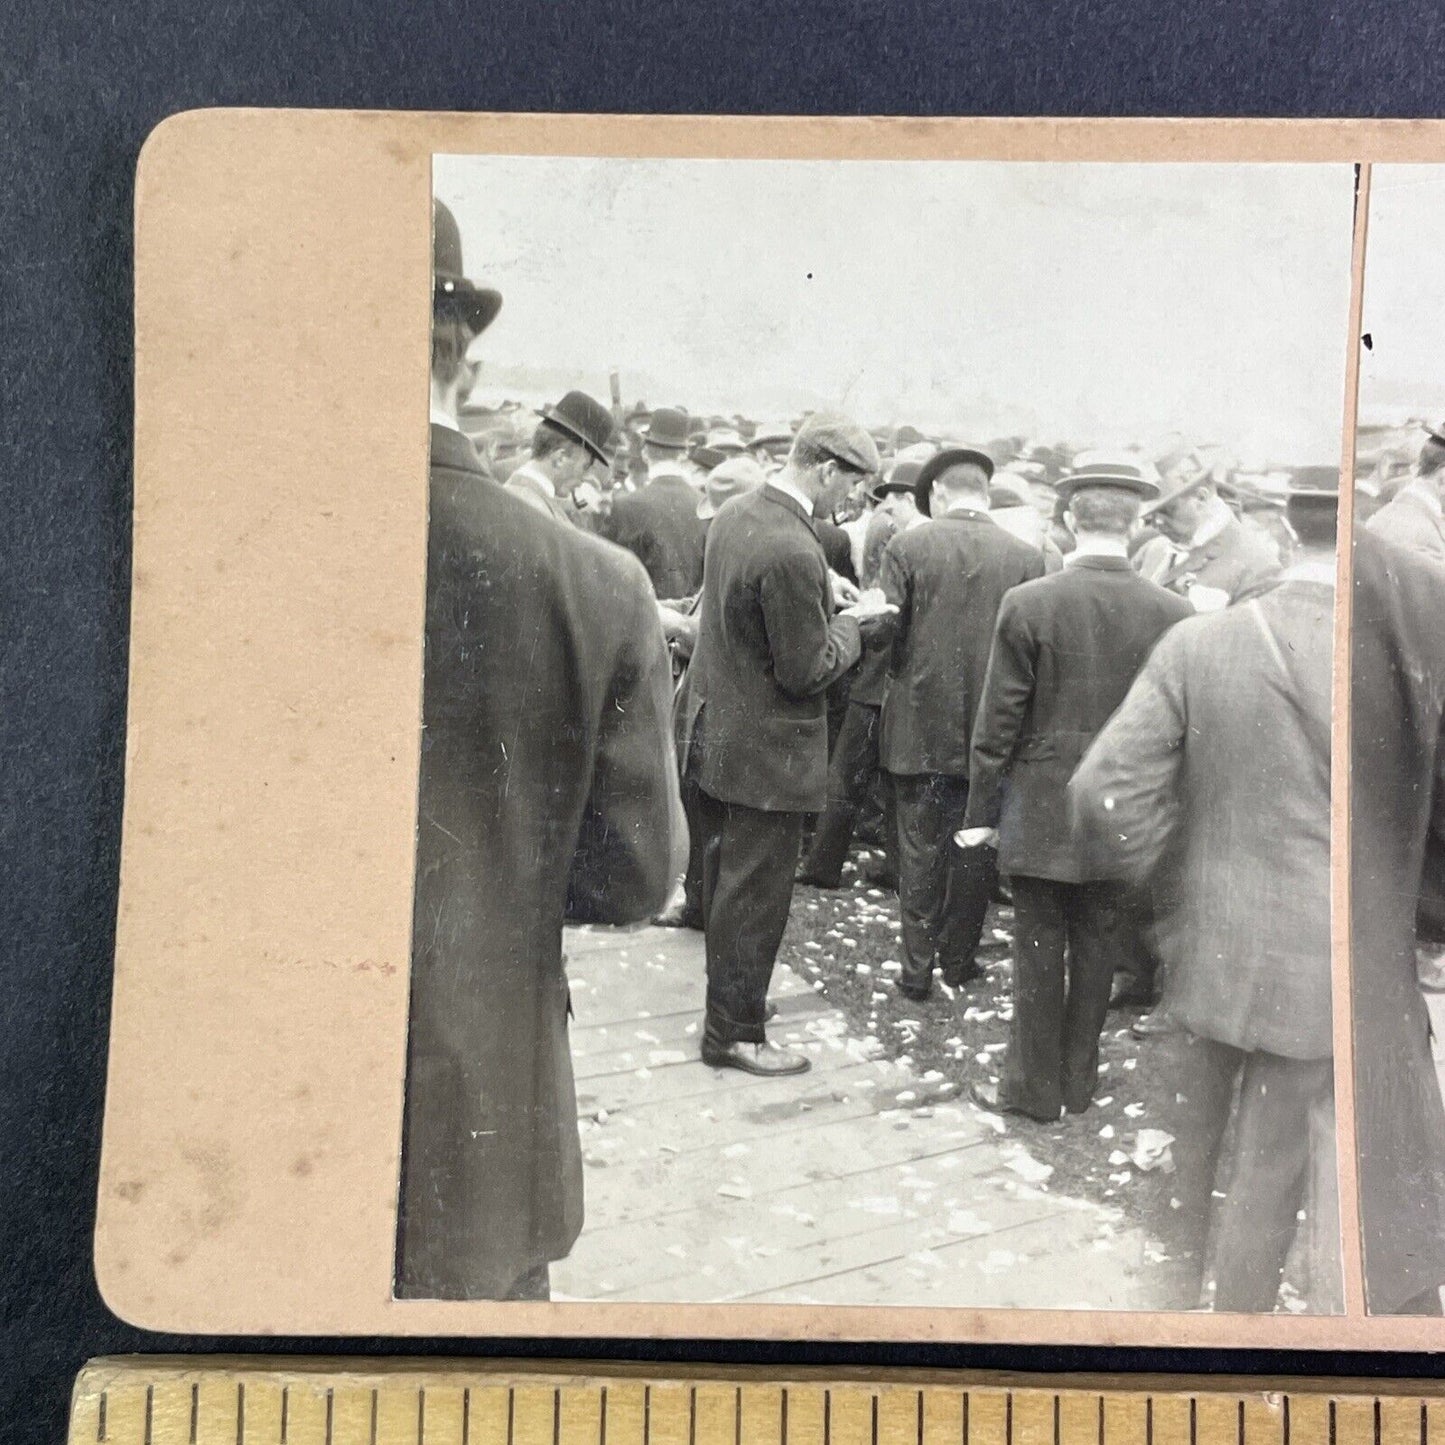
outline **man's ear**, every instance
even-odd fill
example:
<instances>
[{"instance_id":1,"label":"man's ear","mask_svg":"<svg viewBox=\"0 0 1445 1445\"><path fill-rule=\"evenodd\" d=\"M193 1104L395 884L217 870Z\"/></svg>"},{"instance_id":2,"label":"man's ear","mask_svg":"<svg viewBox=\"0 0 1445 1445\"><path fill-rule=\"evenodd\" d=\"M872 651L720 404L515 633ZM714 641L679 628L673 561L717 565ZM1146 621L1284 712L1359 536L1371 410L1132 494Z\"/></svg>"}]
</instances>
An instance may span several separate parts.
<instances>
[{"instance_id":1,"label":"man's ear","mask_svg":"<svg viewBox=\"0 0 1445 1445\"><path fill-rule=\"evenodd\" d=\"M1072 510L1067 508L1063 512L1062 519L1065 526L1071 535L1077 537L1078 531Z\"/></svg>"}]
</instances>

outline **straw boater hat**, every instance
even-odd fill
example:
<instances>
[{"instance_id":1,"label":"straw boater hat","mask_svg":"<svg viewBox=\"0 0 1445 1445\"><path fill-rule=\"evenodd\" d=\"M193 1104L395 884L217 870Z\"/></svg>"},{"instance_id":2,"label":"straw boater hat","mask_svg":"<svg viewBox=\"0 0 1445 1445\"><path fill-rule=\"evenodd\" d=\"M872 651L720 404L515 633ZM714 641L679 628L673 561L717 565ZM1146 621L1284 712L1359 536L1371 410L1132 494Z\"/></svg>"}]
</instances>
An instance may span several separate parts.
<instances>
[{"instance_id":1,"label":"straw boater hat","mask_svg":"<svg viewBox=\"0 0 1445 1445\"><path fill-rule=\"evenodd\" d=\"M444 203L435 199L433 216L434 276L434 304L439 308L453 308L478 336L492 323L501 308L502 298L498 291L480 286L465 276L459 227L453 214Z\"/></svg>"},{"instance_id":2,"label":"straw boater hat","mask_svg":"<svg viewBox=\"0 0 1445 1445\"><path fill-rule=\"evenodd\" d=\"M1156 506L1161 490L1157 475L1151 465L1136 456L1122 456L1110 453L1085 451L1077 455L1069 473L1060 480L1057 490L1062 501L1066 503L1076 491L1092 487L1109 487L1129 492ZM1195 484L1190 481L1181 491Z\"/></svg>"},{"instance_id":3,"label":"straw boater hat","mask_svg":"<svg viewBox=\"0 0 1445 1445\"><path fill-rule=\"evenodd\" d=\"M965 447L955 447L938 452L923 463L914 484L915 500L919 511L925 516L931 516L931 506L930 495L933 482L955 466L974 465L982 470L986 482L992 479L994 468L993 460L984 451Z\"/></svg>"}]
</instances>

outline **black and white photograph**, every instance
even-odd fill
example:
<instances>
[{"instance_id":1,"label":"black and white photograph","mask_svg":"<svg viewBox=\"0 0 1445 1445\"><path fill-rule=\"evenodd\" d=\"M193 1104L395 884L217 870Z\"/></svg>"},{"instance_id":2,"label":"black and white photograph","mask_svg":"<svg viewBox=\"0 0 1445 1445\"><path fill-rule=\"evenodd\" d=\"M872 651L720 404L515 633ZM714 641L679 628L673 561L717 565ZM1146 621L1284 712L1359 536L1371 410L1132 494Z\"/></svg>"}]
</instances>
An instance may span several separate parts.
<instances>
[{"instance_id":1,"label":"black and white photograph","mask_svg":"<svg viewBox=\"0 0 1445 1445\"><path fill-rule=\"evenodd\" d=\"M1333 649L1356 172L1348 164L719 160L437 154L430 216L433 256L427 571L409 1019L394 1288L399 1300L604 1301L1338 1314L1344 1307L1334 1089L1330 848ZM1378 461L1360 484L1381 542L1373 675L1355 674L1355 786L1374 800L1356 819L1355 944L1371 929L1379 956L1356 960L1356 1048L1367 1275L1386 1309L1445 1281L1445 1129L1422 989L1445 987L1445 928L1413 932L1428 815L1445 816L1436 748L1445 680L1431 591L1445 548L1445 387L1438 372L1445 283L1401 249L1373 302ZM1445 220L1445 170L1414 173L1409 196L1436 211L1405 229L1419 243ZM1360 750L1380 729L1415 773ZM1358 551L1356 618L1377 594ZM1395 560L1411 530L1436 561ZM1429 1248L1396 1242L1411 1209ZM1381 207L1402 167L1375 181Z\"/></svg>"},{"instance_id":2,"label":"black and white photograph","mask_svg":"<svg viewBox=\"0 0 1445 1445\"><path fill-rule=\"evenodd\" d=\"M1366 1305L1372 1314L1440 1316L1445 1277L1445 1047L1445 729L1445 510L1445 278L1438 264L1438 239L1445 224L1445 165L1372 166L1364 279L1354 503L1351 657L1351 949L1356 1133Z\"/></svg>"}]
</instances>

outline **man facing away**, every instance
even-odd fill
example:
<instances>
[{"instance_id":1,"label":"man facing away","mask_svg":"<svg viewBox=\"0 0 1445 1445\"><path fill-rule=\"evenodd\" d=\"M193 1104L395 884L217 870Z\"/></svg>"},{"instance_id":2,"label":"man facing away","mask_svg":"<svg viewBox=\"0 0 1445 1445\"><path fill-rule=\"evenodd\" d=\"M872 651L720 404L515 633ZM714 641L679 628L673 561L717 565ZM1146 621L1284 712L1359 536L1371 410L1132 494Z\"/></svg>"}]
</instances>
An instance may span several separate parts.
<instances>
[{"instance_id":1,"label":"man facing away","mask_svg":"<svg viewBox=\"0 0 1445 1445\"><path fill-rule=\"evenodd\" d=\"M807 1057L769 1044L765 1032L766 993L791 903L804 815L824 807L828 768L825 691L859 658L862 624L887 614L881 600L866 598L835 616L827 565L814 526L814 512L826 513L853 484L879 468L877 448L865 429L842 417L815 413L800 428L783 471L723 506L711 524L706 550L698 639L689 672L684 748L704 830L703 905L707 966L707 1004L701 1056L709 1064L765 1075L800 1073L810 1067Z\"/></svg>"},{"instance_id":2,"label":"man facing away","mask_svg":"<svg viewBox=\"0 0 1445 1445\"><path fill-rule=\"evenodd\" d=\"M1427 436L1417 461L1414 474L1387 504L1372 516L1366 525L1370 533L1383 540L1424 555L1438 562L1445 562L1445 466L1445 423L1427 426Z\"/></svg>"},{"instance_id":3,"label":"man facing away","mask_svg":"<svg viewBox=\"0 0 1445 1445\"><path fill-rule=\"evenodd\" d=\"M972 742L969 795L960 845L998 848L998 867L1010 877L1015 911L1013 1021L999 1086L974 1085L973 1096L988 1108L1045 1122L1089 1108L1097 1079L1099 1039L1108 1008L1113 970L1131 924L1118 887L1093 867L1070 823L1064 789L1092 739L1116 710L1160 635L1193 611L1188 603L1133 571L1126 543L1144 501L1158 494L1158 485L1132 461L1084 453L1059 487L1076 545L1061 571L1015 588L1003 598Z\"/></svg>"},{"instance_id":4,"label":"man facing away","mask_svg":"<svg viewBox=\"0 0 1445 1445\"><path fill-rule=\"evenodd\" d=\"M549 1296L549 1262L567 1255L583 1223L582 1168L567 1020L571 1007L561 948L563 915L613 924L641 921L660 907L679 859L682 829L669 725L670 673L650 586L636 559L571 527L543 523L526 503L488 479L455 419L468 345L495 313L501 298L464 280L456 224L438 204L422 746L419 783L409 1032L396 1273L396 1293L406 1298L541 1299Z\"/></svg>"},{"instance_id":5,"label":"man facing away","mask_svg":"<svg viewBox=\"0 0 1445 1445\"><path fill-rule=\"evenodd\" d=\"M1203 1284L1204 1249L1213 1216L1215 1307L1225 1311L1272 1311L1312 1174L1317 1186L1314 1220L1330 1270L1339 1272L1332 1156L1333 1128L1318 1125L1333 1110L1330 895L1331 698L1337 493L1325 491L1291 496L1287 516L1301 549L1272 589L1219 613L1188 619L1162 637L1121 707L1091 746L1069 787L1077 818L1108 875L1135 883L1156 877L1156 939L1166 971L1165 1005L1180 1028L1164 1042L1175 1101L1160 1123L1176 1137L1172 1150L1189 1277L1183 1281L1183 1308L1197 1304ZM1225 1136L1233 1137L1232 1169L1219 1169Z\"/></svg>"},{"instance_id":6,"label":"man facing away","mask_svg":"<svg viewBox=\"0 0 1445 1445\"><path fill-rule=\"evenodd\" d=\"M617 494L600 533L635 554L647 571L659 599L683 598L696 592L701 584L705 529L698 515L699 494L689 477L685 463L689 424L687 414L673 409L655 410L641 435L643 456L648 468L648 482L638 492Z\"/></svg>"},{"instance_id":7,"label":"man facing away","mask_svg":"<svg viewBox=\"0 0 1445 1445\"><path fill-rule=\"evenodd\" d=\"M598 491L608 484L617 429L607 408L581 391L570 391L557 403L538 412L541 419L533 435L529 459L512 473L505 488L538 511L568 525L576 525L581 515L573 500L585 481Z\"/></svg>"},{"instance_id":8,"label":"man facing away","mask_svg":"<svg viewBox=\"0 0 1445 1445\"><path fill-rule=\"evenodd\" d=\"M988 517L988 485L994 467L987 453L956 447L939 453L922 465L914 486L918 511L933 520L895 535L884 552L881 580L885 598L896 607L889 679L882 711L880 757L896 796L903 965L898 990L914 1001L929 997L935 961L941 964L946 985L960 986L979 972L974 958L998 876L991 851L958 849L951 840L962 824L968 799L971 738L998 610L1007 590L1044 574L1042 553L1004 531Z\"/></svg>"}]
</instances>

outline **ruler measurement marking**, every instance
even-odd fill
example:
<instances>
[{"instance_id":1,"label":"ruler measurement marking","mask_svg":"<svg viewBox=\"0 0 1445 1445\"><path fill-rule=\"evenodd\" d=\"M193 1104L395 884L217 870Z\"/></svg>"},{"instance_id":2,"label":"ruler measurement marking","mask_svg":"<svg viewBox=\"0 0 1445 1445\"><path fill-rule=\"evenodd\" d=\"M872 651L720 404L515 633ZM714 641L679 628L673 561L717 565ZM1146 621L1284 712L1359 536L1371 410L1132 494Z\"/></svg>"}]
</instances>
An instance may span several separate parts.
<instances>
[{"instance_id":1,"label":"ruler measurement marking","mask_svg":"<svg viewBox=\"0 0 1445 1445\"><path fill-rule=\"evenodd\" d=\"M1197 1397L1191 1396L1189 1402L1189 1435L1190 1445L1197 1445Z\"/></svg>"},{"instance_id":2,"label":"ruler measurement marking","mask_svg":"<svg viewBox=\"0 0 1445 1445\"><path fill-rule=\"evenodd\" d=\"M831 1445L831 1391L825 1388L824 1399L823 1426L823 1439L824 1445Z\"/></svg>"},{"instance_id":3,"label":"ruler measurement marking","mask_svg":"<svg viewBox=\"0 0 1445 1445\"><path fill-rule=\"evenodd\" d=\"M107 1392L102 1391L99 1401L98 1410L97 1441L103 1441L107 1439L107 1415L108 1399Z\"/></svg>"},{"instance_id":4,"label":"ruler measurement marking","mask_svg":"<svg viewBox=\"0 0 1445 1445\"><path fill-rule=\"evenodd\" d=\"M560 1445L560 1425L561 1405L560 1388L555 1388L553 1406L553 1433L552 1437L553 1445Z\"/></svg>"},{"instance_id":5,"label":"ruler measurement marking","mask_svg":"<svg viewBox=\"0 0 1445 1445\"><path fill-rule=\"evenodd\" d=\"M1104 1397L1099 1395L1097 1405L1097 1433L1098 1445L1104 1445L1105 1437L1105 1404Z\"/></svg>"},{"instance_id":6,"label":"ruler measurement marking","mask_svg":"<svg viewBox=\"0 0 1445 1445\"><path fill-rule=\"evenodd\" d=\"M244 1439L245 1429L245 1382L238 1382L237 1395L236 1438L236 1445L245 1445Z\"/></svg>"},{"instance_id":7,"label":"ruler measurement marking","mask_svg":"<svg viewBox=\"0 0 1445 1445\"><path fill-rule=\"evenodd\" d=\"M332 1388L328 1388L326 1394L325 1433L325 1445L332 1445L333 1437L334 1411L334 1392Z\"/></svg>"},{"instance_id":8,"label":"ruler measurement marking","mask_svg":"<svg viewBox=\"0 0 1445 1445\"><path fill-rule=\"evenodd\" d=\"M788 1445L788 1424L789 1390L785 1387L781 1390L780 1411L780 1445Z\"/></svg>"},{"instance_id":9,"label":"ruler measurement marking","mask_svg":"<svg viewBox=\"0 0 1445 1445\"><path fill-rule=\"evenodd\" d=\"M152 1445L153 1431L154 1385L148 1385L146 1390L144 1422L144 1445Z\"/></svg>"},{"instance_id":10,"label":"ruler measurement marking","mask_svg":"<svg viewBox=\"0 0 1445 1445\"><path fill-rule=\"evenodd\" d=\"M199 1383L193 1383L191 1387L191 1402L189 1432L189 1439L190 1445L196 1445L198 1437L199 1391Z\"/></svg>"},{"instance_id":11,"label":"ruler measurement marking","mask_svg":"<svg viewBox=\"0 0 1445 1445\"><path fill-rule=\"evenodd\" d=\"M689 1411L689 1445L695 1445L696 1439L696 1386L690 1390ZM645 1419L646 1427L644 1437L644 1445L648 1445L650 1438L650 1386L645 1393Z\"/></svg>"},{"instance_id":12,"label":"ruler measurement marking","mask_svg":"<svg viewBox=\"0 0 1445 1445\"><path fill-rule=\"evenodd\" d=\"M1428 1403L1422 1400L1420 1408L1420 1420L1419 1439L1420 1445L1428 1445Z\"/></svg>"},{"instance_id":13,"label":"ruler measurement marking","mask_svg":"<svg viewBox=\"0 0 1445 1445\"><path fill-rule=\"evenodd\" d=\"M1328 1407L1328 1439L1329 1445L1336 1445L1336 1400L1330 1399Z\"/></svg>"},{"instance_id":14,"label":"ruler measurement marking","mask_svg":"<svg viewBox=\"0 0 1445 1445\"><path fill-rule=\"evenodd\" d=\"M465 1387L463 1394L462 1433L462 1445L469 1445L470 1431L470 1421L471 1391L470 1387Z\"/></svg>"},{"instance_id":15,"label":"ruler measurement marking","mask_svg":"<svg viewBox=\"0 0 1445 1445\"><path fill-rule=\"evenodd\" d=\"M1245 1403L1241 1398L1237 1404L1237 1445L1245 1445Z\"/></svg>"},{"instance_id":16,"label":"ruler measurement marking","mask_svg":"<svg viewBox=\"0 0 1445 1445\"><path fill-rule=\"evenodd\" d=\"M507 1422L506 1435L507 1445L513 1445L515 1404L515 1392L514 1387L509 1387L507 1402Z\"/></svg>"},{"instance_id":17,"label":"ruler measurement marking","mask_svg":"<svg viewBox=\"0 0 1445 1445\"><path fill-rule=\"evenodd\" d=\"M735 1391L735 1430L734 1445L742 1445L742 1399L741 1386L738 1386Z\"/></svg>"},{"instance_id":18,"label":"ruler measurement marking","mask_svg":"<svg viewBox=\"0 0 1445 1445\"><path fill-rule=\"evenodd\" d=\"M1013 1439L1013 1391L1006 1392L1005 1401L1005 1439L1006 1445L1012 1445ZM874 1444L876 1445L876 1437Z\"/></svg>"},{"instance_id":19,"label":"ruler measurement marking","mask_svg":"<svg viewBox=\"0 0 1445 1445\"><path fill-rule=\"evenodd\" d=\"M425 1430L425 1387L418 1387L417 1445L423 1445Z\"/></svg>"},{"instance_id":20,"label":"ruler measurement marking","mask_svg":"<svg viewBox=\"0 0 1445 1445\"><path fill-rule=\"evenodd\" d=\"M644 1445L650 1445L651 1411L651 1386L644 1386L644 1410L643 1433ZM695 1391L694 1389L692 1404L693 1418L695 1423ZM690 1439L695 1425L690 1423Z\"/></svg>"},{"instance_id":21,"label":"ruler measurement marking","mask_svg":"<svg viewBox=\"0 0 1445 1445\"><path fill-rule=\"evenodd\" d=\"M878 1445L879 1434L878 1427L879 1401L876 1392L872 1397L871 1406L871 1437L872 1445Z\"/></svg>"},{"instance_id":22,"label":"ruler measurement marking","mask_svg":"<svg viewBox=\"0 0 1445 1445\"><path fill-rule=\"evenodd\" d=\"M1061 1407L1059 1394L1055 1393L1053 1397L1052 1416L1053 1445L1060 1445L1061 1435Z\"/></svg>"},{"instance_id":23,"label":"ruler measurement marking","mask_svg":"<svg viewBox=\"0 0 1445 1445\"><path fill-rule=\"evenodd\" d=\"M920 1389L918 1393L917 1406L917 1445L924 1445L924 1417L925 1405L924 1392ZM786 1436L784 1436L783 1445L786 1445Z\"/></svg>"},{"instance_id":24,"label":"ruler measurement marking","mask_svg":"<svg viewBox=\"0 0 1445 1445\"><path fill-rule=\"evenodd\" d=\"M1282 1445L1290 1445L1291 1425L1291 1417L1290 1413L1291 1405L1290 1396L1285 1394L1282 1401Z\"/></svg>"},{"instance_id":25,"label":"ruler measurement marking","mask_svg":"<svg viewBox=\"0 0 1445 1445\"><path fill-rule=\"evenodd\" d=\"M970 1392L965 1389L962 1399L961 1430L961 1445L969 1445L970 1437Z\"/></svg>"},{"instance_id":26,"label":"ruler measurement marking","mask_svg":"<svg viewBox=\"0 0 1445 1445\"><path fill-rule=\"evenodd\" d=\"M281 1400L280 1445L288 1445L289 1421L289 1386L283 1386Z\"/></svg>"},{"instance_id":27,"label":"ruler measurement marking","mask_svg":"<svg viewBox=\"0 0 1445 1445\"><path fill-rule=\"evenodd\" d=\"M604 1384L601 1388L599 1415L599 1445L606 1445L607 1438L608 1388Z\"/></svg>"},{"instance_id":28,"label":"ruler measurement marking","mask_svg":"<svg viewBox=\"0 0 1445 1445\"><path fill-rule=\"evenodd\" d=\"M1381 1401L1376 1396L1373 1406L1373 1431L1374 1445L1381 1445L1382 1434Z\"/></svg>"},{"instance_id":29,"label":"ruler measurement marking","mask_svg":"<svg viewBox=\"0 0 1445 1445\"><path fill-rule=\"evenodd\" d=\"M377 1445L378 1392L375 1386L371 1392L370 1415L370 1445Z\"/></svg>"},{"instance_id":30,"label":"ruler measurement marking","mask_svg":"<svg viewBox=\"0 0 1445 1445\"><path fill-rule=\"evenodd\" d=\"M1146 1398L1145 1419L1145 1437L1146 1445L1153 1445L1153 1431L1154 1427L1153 1414L1153 1399L1150 1395ZM1284 1445L1288 1445L1287 1439Z\"/></svg>"}]
</instances>

